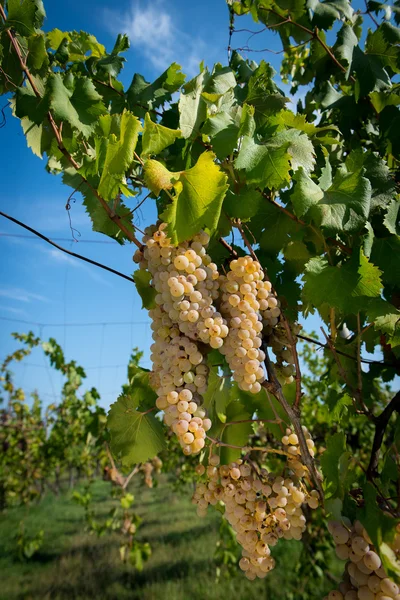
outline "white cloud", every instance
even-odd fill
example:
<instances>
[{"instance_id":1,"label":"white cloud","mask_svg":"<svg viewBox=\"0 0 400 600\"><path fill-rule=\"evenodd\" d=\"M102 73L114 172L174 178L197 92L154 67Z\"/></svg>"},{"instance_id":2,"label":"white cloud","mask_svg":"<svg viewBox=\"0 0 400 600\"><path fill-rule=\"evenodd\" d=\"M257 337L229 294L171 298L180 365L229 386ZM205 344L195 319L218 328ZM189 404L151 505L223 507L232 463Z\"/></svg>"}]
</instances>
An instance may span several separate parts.
<instances>
[{"instance_id":1,"label":"white cloud","mask_svg":"<svg viewBox=\"0 0 400 600\"><path fill-rule=\"evenodd\" d=\"M17 308L1 305L0 306L0 310L5 311L11 312L11 313L19 315L28 316L27 312L25 310Z\"/></svg>"},{"instance_id":2,"label":"white cloud","mask_svg":"<svg viewBox=\"0 0 400 600\"><path fill-rule=\"evenodd\" d=\"M204 41L197 37L188 34L177 26L171 16L171 8L166 9L164 0L158 0L150 6L143 7L139 0L134 0L127 14L106 9L105 14L105 20L107 27L115 33L123 32L128 35L132 47L141 52L156 70L165 70L173 61L181 64L184 72L191 76L197 73L199 64L202 59L207 58L207 46Z\"/></svg>"},{"instance_id":3,"label":"white cloud","mask_svg":"<svg viewBox=\"0 0 400 600\"><path fill-rule=\"evenodd\" d=\"M22 302L29 303L33 301L45 302L49 302L49 299L39 294L33 293L20 288L2 287L4 288L0 288L0 296L12 299L13 300Z\"/></svg>"}]
</instances>

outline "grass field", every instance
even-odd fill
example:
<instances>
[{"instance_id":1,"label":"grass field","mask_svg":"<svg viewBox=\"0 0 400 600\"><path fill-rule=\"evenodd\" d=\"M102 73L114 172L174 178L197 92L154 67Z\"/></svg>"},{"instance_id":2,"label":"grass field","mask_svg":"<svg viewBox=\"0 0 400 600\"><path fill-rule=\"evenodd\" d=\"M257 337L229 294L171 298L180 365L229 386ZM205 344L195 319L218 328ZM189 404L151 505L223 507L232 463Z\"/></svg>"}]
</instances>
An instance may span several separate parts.
<instances>
[{"instance_id":1,"label":"grass field","mask_svg":"<svg viewBox=\"0 0 400 600\"><path fill-rule=\"evenodd\" d=\"M136 510L144 518L138 534L141 540L149 541L152 547L152 555L141 574L120 562L118 536L94 537L85 532L83 509L72 501L68 492L57 498L51 495L46 496L40 505L11 510L0 516L0 600L107 600L231 600L296 600L299 587L302 583L293 573L300 547L299 543L282 543L275 554L278 566L266 579L249 582L241 575L215 583L215 567L212 558L218 536L219 515L212 510L206 519L199 519L190 500L190 494L175 493L164 480L156 489L132 486ZM40 551L30 561L22 563L16 559L14 538L21 518L25 521L28 531L45 530L45 541ZM108 493L108 483L98 480L93 488L97 514L106 514L112 506ZM326 590L317 586L309 600L321 600Z\"/></svg>"}]
</instances>

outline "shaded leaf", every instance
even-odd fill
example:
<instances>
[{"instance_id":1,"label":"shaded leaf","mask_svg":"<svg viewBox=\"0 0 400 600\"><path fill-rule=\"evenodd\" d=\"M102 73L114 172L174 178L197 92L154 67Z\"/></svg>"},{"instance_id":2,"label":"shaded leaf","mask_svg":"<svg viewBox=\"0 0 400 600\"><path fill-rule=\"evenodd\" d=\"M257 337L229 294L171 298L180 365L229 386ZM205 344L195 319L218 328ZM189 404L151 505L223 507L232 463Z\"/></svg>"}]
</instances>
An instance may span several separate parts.
<instances>
[{"instance_id":1,"label":"shaded leaf","mask_svg":"<svg viewBox=\"0 0 400 600\"><path fill-rule=\"evenodd\" d=\"M155 298L157 293L154 287L150 285L152 277L151 273L143 269L139 269L134 272L133 277L135 282L136 288L142 300L142 308L149 310L155 308Z\"/></svg>"}]
</instances>

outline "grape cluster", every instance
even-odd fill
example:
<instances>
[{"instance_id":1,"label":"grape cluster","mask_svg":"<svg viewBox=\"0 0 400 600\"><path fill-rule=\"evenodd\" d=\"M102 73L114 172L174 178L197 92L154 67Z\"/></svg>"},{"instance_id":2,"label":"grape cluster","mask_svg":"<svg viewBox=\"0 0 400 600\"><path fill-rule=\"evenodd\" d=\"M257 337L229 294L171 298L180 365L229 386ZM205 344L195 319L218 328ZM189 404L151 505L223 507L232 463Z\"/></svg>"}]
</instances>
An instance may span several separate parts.
<instances>
[{"instance_id":1,"label":"grape cluster","mask_svg":"<svg viewBox=\"0 0 400 600\"><path fill-rule=\"evenodd\" d=\"M148 227L143 238L144 250L137 252L134 258L140 265L141 269L148 269L152 276L152 284L156 291L155 308L149 311L154 342L151 346L151 358L153 365L150 381L158 396L156 403L157 408L164 411L164 421L176 434L186 455L197 453L205 446L206 431L211 428L211 421L207 419L205 410L201 408L202 396L207 390L208 367L205 361L206 345L201 351L202 343L214 348L220 348L228 332L227 324L212 303L218 296L218 270L205 251L210 237L202 231L189 242L184 242L177 247L173 246L165 231L166 225L162 223L158 226Z\"/></svg>"},{"instance_id":2,"label":"grape cluster","mask_svg":"<svg viewBox=\"0 0 400 600\"><path fill-rule=\"evenodd\" d=\"M286 434L282 439L282 443L288 455L287 460L288 466L295 474L299 479L307 475L307 467L305 467L301 461L301 452L297 435L289 428L286 430ZM314 458L315 452L315 447L313 439L305 426L302 427L302 428L310 456ZM317 506L309 506L312 508L316 508Z\"/></svg>"},{"instance_id":3,"label":"grape cluster","mask_svg":"<svg viewBox=\"0 0 400 600\"><path fill-rule=\"evenodd\" d=\"M349 521L344 519L343 522L332 521L328 524L328 528L333 537L336 547L336 554L342 560L347 560L344 577L339 589L331 591L323 600L400 600L400 594L399 587L387 575L381 563L381 559L376 552L367 532L360 522L356 521L353 526ZM394 544L400 548L400 536L398 532Z\"/></svg>"},{"instance_id":4,"label":"grape cluster","mask_svg":"<svg viewBox=\"0 0 400 600\"><path fill-rule=\"evenodd\" d=\"M140 470L144 476L144 482L147 487L153 488L153 474L154 472L158 474L161 472L162 462L160 458L156 456L152 460L142 464Z\"/></svg>"},{"instance_id":5,"label":"grape cluster","mask_svg":"<svg viewBox=\"0 0 400 600\"><path fill-rule=\"evenodd\" d=\"M220 277L221 295L221 313L227 318L229 331L224 347L220 350L226 357L234 379L242 390L258 393L265 378L264 370L262 364L265 358L265 354L261 348L262 344L263 318L276 320L280 313L275 296L271 292L271 283L264 280L264 275L259 263L246 255L230 262L230 269L226 275Z\"/></svg>"},{"instance_id":6,"label":"grape cluster","mask_svg":"<svg viewBox=\"0 0 400 600\"><path fill-rule=\"evenodd\" d=\"M177 247L173 246L165 233L166 223L161 223L158 228L154 226L147 229L143 241L145 248L143 254L139 251L136 255L142 269L148 268L153 277L152 284L157 292L156 303L183 334L195 341L200 341L209 345L213 348L220 348L228 332L226 322L212 303L219 297L219 274L216 266L206 252L206 248L209 242L209 234L200 231L190 242L183 242Z\"/></svg>"},{"instance_id":7,"label":"grape cluster","mask_svg":"<svg viewBox=\"0 0 400 600\"><path fill-rule=\"evenodd\" d=\"M239 565L248 579L263 578L275 565L270 548L276 545L280 538L300 540L306 526L306 519L302 507L305 502L312 510L318 506L318 493L315 489L309 492L301 480L289 472L286 478L269 472L265 469L260 469L240 459L227 465L219 465L221 459L216 455L211 455L207 469L202 465L197 466L197 472L203 479L197 484L192 503L197 505L198 516L204 516L209 505L214 505L221 502L225 505L225 517L236 532L237 540L242 547L242 556ZM289 430L290 447L297 447L297 437Z\"/></svg>"}]
</instances>

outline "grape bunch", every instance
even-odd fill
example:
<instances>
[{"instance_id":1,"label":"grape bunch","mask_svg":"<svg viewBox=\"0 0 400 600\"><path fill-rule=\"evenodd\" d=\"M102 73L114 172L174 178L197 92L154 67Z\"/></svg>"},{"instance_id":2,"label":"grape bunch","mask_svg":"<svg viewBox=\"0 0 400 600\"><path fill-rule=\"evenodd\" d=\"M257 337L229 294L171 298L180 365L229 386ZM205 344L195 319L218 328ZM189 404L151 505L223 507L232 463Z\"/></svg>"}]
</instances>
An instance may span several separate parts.
<instances>
[{"instance_id":1,"label":"grape bunch","mask_svg":"<svg viewBox=\"0 0 400 600\"><path fill-rule=\"evenodd\" d=\"M264 280L264 275L259 263L246 255L230 262L230 269L226 275L220 277L221 295L221 312L227 319L229 331L225 344L220 351L225 355L234 378L242 390L257 394L261 389L261 384L265 378L264 370L262 366L265 356L262 348L263 314L279 315L276 298L271 293L271 283Z\"/></svg>"},{"instance_id":2,"label":"grape bunch","mask_svg":"<svg viewBox=\"0 0 400 600\"><path fill-rule=\"evenodd\" d=\"M222 315L226 318L229 330L225 343L220 350L226 357L234 378L242 390L258 393L265 378L264 370L262 364L265 359L265 354L262 348L263 339L270 346L277 359L276 367L278 376L283 383L292 383L295 370L291 346L283 326L279 323L280 311L279 302L272 290L271 282L264 280L264 273L259 263L250 256L244 256L230 262L230 269L227 274L220 276L221 298L220 308Z\"/></svg>"},{"instance_id":3,"label":"grape bunch","mask_svg":"<svg viewBox=\"0 0 400 600\"><path fill-rule=\"evenodd\" d=\"M400 590L396 583L389 578L382 565L380 557L376 552L371 540L362 524L357 521L352 525L346 518L342 522L332 521L328 524L328 528L333 537L336 547L336 555L342 560L347 560L343 581L339 584L339 589L331 591L323 600L400 600ZM400 549L400 532L397 531L393 549L398 553Z\"/></svg>"},{"instance_id":4,"label":"grape bunch","mask_svg":"<svg viewBox=\"0 0 400 600\"><path fill-rule=\"evenodd\" d=\"M184 453L188 455L200 452L205 444L206 431L210 429L211 423L202 407L202 396L207 389L208 368L204 357L209 346L220 349L228 332L227 324L212 303L218 296L218 271L205 251L210 237L202 231L189 242L184 242L175 248L165 233L166 224L162 223L158 226L148 227L143 238L144 250L137 252L134 258L140 265L140 269L148 269L152 276L152 284L156 290L155 307L150 312L153 343L150 348L153 367L150 380L158 396L156 402L157 408L164 411L164 421L177 435Z\"/></svg>"},{"instance_id":5,"label":"grape bunch","mask_svg":"<svg viewBox=\"0 0 400 600\"><path fill-rule=\"evenodd\" d=\"M236 532L236 539L242 547L242 556L239 565L248 579L263 578L275 565L270 548L276 545L280 538L300 540L306 526L306 518L302 508L305 503L312 509L317 508L319 495L316 490L308 491L304 482L291 472L290 463L287 476L276 475L240 459L227 465L221 465L218 455L210 455L209 466L199 465L196 470L202 478L197 484L192 503L197 505L198 516L205 516L208 506L222 502L225 507L225 517ZM289 430L283 440L285 448L287 444L286 436L290 441L290 448L298 448L297 436Z\"/></svg>"},{"instance_id":6,"label":"grape bunch","mask_svg":"<svg viewBox=\"0 0 400 600\"><path fill-rule=\"evenodd\" d=\"M144 482L147 487L153 488L153 472L160 474L162 466L162 462L160 458L156 456L152 460L142 464L140 470L143 474L144 478Z\"/></svg>"}]
</instances>

